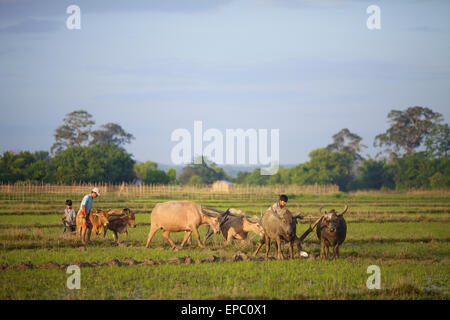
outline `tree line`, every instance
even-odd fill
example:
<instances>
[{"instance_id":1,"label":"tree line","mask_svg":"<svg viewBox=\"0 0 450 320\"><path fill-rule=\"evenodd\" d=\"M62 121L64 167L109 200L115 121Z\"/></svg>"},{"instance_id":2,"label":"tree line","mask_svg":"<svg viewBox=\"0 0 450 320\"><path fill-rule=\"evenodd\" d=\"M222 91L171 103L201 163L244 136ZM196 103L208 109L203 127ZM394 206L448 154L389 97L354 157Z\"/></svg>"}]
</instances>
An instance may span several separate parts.
<instances>
[{"instance_id":1,"label":"tree line","mask_svg":"<svg viewBox=\"0 0 450 320\"><path fill-rule=\"evenodd\" d=\"M271 176L261 175L259 169L248 172L239 172L237 177L231 177L221 168L207 159L201 158L200 164L192 163L184 167L178 179L175 169L160 170L155 162L137 163L123 147L135 138L118 124L108 123L93 130L95 122L90 114L83 110L72 111L63 119L64 123L55 130L55 142L50 151L31 152L27 151L16 152L6 151L0 157L0 182L37 181L47 183L102 182L116 183L125 182L140 182L148 184L210 184L217 180L227 180L240 184L260 185L295 184L299 185L320 184L337 184L341 190L373 189L444 188L450 187L450 169L448 156L449 144L449 126L444 122L441 114L424 107L415 106L404 110L393 110L388 114L389 128L383 133L376 136L373 146L382 149L374 158L362 155L367 146L363 144L360 136L346 128L333 135L331 144L314 150L309 153L309 161L290 168L280 167L278 172Z\"/></svg>"},{"instance_id":2,"label":"tree line","mask_svg":"<svg viewBox=\"0 0 450 320\"><path fill-rule=\"evenodd\" d=\"M441 114L420 106L416 106L403 110L392 110L388 115L390 126L387 131L376 136L374 146L382 149L373 160L370 156L362 157L362 151L368 147L361 143L361 137L345 128L333 136L333 142L325 147L314 150L309 153L310 160L291 168L280 168L277 174L270 176L260 176L257 171L239 173L236 182L247 184L323 184L332 183L338 185L344 191L360 189L375 189L444 188L450 187L450 165L448 156L449 146L449 124L442 124L443 118Z\"/></svg>"}]
</instances>

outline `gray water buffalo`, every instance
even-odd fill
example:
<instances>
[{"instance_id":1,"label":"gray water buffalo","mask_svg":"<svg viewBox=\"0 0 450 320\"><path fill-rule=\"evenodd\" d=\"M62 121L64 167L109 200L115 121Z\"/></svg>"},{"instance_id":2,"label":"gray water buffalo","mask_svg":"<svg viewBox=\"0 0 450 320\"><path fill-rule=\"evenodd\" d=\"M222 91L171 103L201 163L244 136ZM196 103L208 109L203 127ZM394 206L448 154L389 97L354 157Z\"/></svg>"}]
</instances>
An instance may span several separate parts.
<instances>
[{"instance_id":1,"label":"gray water buffalo","mask_svg":"<svg viewBox=\"0 0 450 320\"><path fill-rule=\"evenodd\" d=\"M186 231L181 247L182 248L193 232L200 247L205 247L203 243L201 242L198 231L199 226L204 225L209 225L216 234L220 232L219 223L219 219L222 219L228 215L228 210L222 213L218 213L212 210L206 209L195 203L188 201L170 201L168 202L156 204L151 214L151 224L146 245L147 249L156 231L163 228L163 236L170 244L172 248L176 248L175 244L169 236L171 232L177 232Z\"/></svg>"},{"instance_id":2,"label":"gray water buffalo","mask_svg":"<svg viewBox=\"0 0 450 320\"><path fill-rule=\"evenodd\" d=\"M319 210L319 212L322 216L317 226L316 232L319 240L321 244L321 249L320 258L328 258L329 245L333 247L333 259L339 258L339 247L344 241L346 237L347 228L345 220L343 216L346 212L348 208L348 205L346 205L342 212L337 213L333 208L330 212L321 213L322 206Z\"/></svg>"},{"instance_id":3,"label":"gray water buffalo","mask_svg":"<svg viewBox=\"0 0 450 320\"><path fill-rule=\"evenodd\" d=\"M222 225L221 230L224 237L226 241L226 245L229 245L233 239L244 240L247 238L249 232L253 232L261 237L264 237L264 230L260 224L259 219L255 216L251 218L247 216L232 216Z\"/></svg>"},{"instance_id":4,"label":"gray water buffalo","mask_svg":"<svg viewBox=\"0 0 450 320\"><path fill-rule=\"evenodd\" d=\"M220 229L226 241L225 244L229 245L233 239L244 240L247 238L249 232L253 232L261 237L264 237L264 230L261 225L259 220L256 215L252 218L248 217L240 211L235 210L231 208L229 210L229 214L224 221L220 221ZM212 231L209 231L206 235L206 240L212 235Z\"/></svg>"},{"instance_id":5,"label":"gray water buffalo","mask_svg":"<svg viewBox=\"0 0 450 320\"><path fill-rule=\"evenodd\" d=\"M276 242L277 250L277 258L280 259L284 259L284 257L281 248L281 242L284 241L289 242L289 248L290 258L294 259L293 250L293 246L295 242L299 251L301 254L301 243L296 235L296 227L297 219L301 219L300 213L293 214L286 208L275 211L270 207L263 215L261 219L261 223L264 230L265 236L254 253L253 255L256 256L263 244L266 243L266 252L265 256L267 260L270 247L270 240L274 240Z\"/></svg>"}]
</instances>

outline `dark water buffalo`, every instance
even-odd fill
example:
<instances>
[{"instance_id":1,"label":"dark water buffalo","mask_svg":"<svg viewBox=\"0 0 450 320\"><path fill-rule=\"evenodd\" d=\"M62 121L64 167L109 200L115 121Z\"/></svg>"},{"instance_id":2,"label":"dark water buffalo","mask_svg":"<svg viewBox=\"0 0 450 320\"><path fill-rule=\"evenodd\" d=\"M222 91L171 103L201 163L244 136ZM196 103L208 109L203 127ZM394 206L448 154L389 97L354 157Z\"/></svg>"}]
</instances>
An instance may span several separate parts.
<instances>
[{"instance_id":1,"label":"dark water buffalo","mask_svg":"<svg viewBox=\"0 0 450 320\"><path fill-rule=\"evenodd\" d=\"M265 256L267 259L270 247L270 240L274 240L276 242L277 250L277 259L284 259L284 257L281 248L281 242L284 241L289 242L289 248L290 258L294 259L293 250L293 246L295 242L300 253L301 251L301 243L296 235L296 227L297 219L301 219L300 213L293 214L289 210L285 208L275 211L270 207L263 215L261 219L261 224L264 230L264 238L256 250L253 255L256 256L263 244L266 243L266 252Z\"/></svg>"},{"instance_id":2,"label":"dark water buffalo","mask_svg":"<svg viewBox=\"0 0 450 320\"><path fill-rule=\"evenodd\" d=\"M163 235L174 249L176 247L174 242L169 236L170 232L178 232L185 231L186 233L183 241L181 245L182 248L187 241L193 232L201 248L205 245L201 242L198 231L199 226L204 225L209 225L213 230L215 234L219 233L219 219L223 219L228 213L227 211L220 214L211 210L206 209L195 203L188 201L170 201L168 202L156 204L151 215L151 225L146 246L147 249L156 231L163 228Z\"/></svg>"},{"instance_id":3,"label":"dark water buffalo","mask_svg":"<svg viewBox=\"0 0 450 320\"><path fill-rule=\"evenodd\" d=\"M316 232L319 240L321 244L321 249L320 258L328 258L329 245L333 247L333 259L339 258L339 247L344 241L346 237L347 228L346 223L343 216L349 207L346 205L342 212L337 212L333 209L329 212L322 213L320 207L319 212L322 216L317 226Z\"/></svg>"}]
</instances>

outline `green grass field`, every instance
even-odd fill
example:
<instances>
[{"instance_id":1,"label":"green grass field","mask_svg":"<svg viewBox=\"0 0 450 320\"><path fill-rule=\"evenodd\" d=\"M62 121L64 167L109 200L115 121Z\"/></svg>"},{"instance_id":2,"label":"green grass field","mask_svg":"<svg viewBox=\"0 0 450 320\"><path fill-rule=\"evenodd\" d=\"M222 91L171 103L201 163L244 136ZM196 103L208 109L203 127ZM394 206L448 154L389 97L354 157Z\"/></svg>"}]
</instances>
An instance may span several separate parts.
<instances>
[{"instance_id":1,"label":"green grass field","mask_svg":"<svg viewBox=\"0 0 450 320\"><path fill-rule=\"evenodd\" d=\"M349 210L345 215L348 227L347 238L340 250L341 258L335 261L299 258L281 261L264 259L264 247L256 259L250 257L260 239L252 233L246 241L224 246L222 235L215 235L209 240L205 249L198 248L196 241L179 251L172 250L159 231L148 249L144 248L150 225L150 212L156 203L174 199L188 199L203 205L221 209L238 208L250 215L258 214L276 200L276 195L257 195L248 198L241 195L170 194L131 198L106 193L94 203L94 207L103 209L128 207L136 213L137 227L129 230L129 240L121 245L113 244L111 232L107 234L106 239L93 237L93 243L84 250L75 236L62 236L61 220L65 199L72 198L77 209L83 194L0 194L0 299L448 299L450 279L450 223L449 210L450 198L444 196L387 194L352 195L341 193L333 195L290 195L289 207L295 212L299 204L306 218L297 225L297 234L302 234L317 215L321 204L327 209L341 209L348 202ZM66 267L73 264L81 265L81 290L69 290L66 284L67 278ZM369 275L366 270L371 265L379 266L381 273L381 289L368 290L366 284ZM314 231L305 239L304 248L314 258L320 254L320 246ZM191 257L191 263L177 263L175 257ZM184 233L172 233L171 238L180 243ZM243 254L244 260L235 259L237 253ZM200 227L201 236L205 233L207 227ZM273 246L269 255L276 255ZM136 263L128 263L131 257Z\"/></svg>"}]
</instances>

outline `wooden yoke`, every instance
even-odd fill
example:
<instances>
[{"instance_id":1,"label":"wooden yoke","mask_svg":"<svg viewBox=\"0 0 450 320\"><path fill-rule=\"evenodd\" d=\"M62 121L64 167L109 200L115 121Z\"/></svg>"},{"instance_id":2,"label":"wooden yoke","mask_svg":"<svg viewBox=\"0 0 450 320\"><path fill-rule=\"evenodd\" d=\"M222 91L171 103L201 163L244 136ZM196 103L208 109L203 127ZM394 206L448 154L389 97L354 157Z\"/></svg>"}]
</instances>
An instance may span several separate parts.
<instances>
[{"instance_id":1,"label":"wooden yoke","mask_svg":"<svg viewBox=\"0 0 450 320\"><path fill-rule=\"evenodd\" d=\"M300 242L302 242L314 229L320 222L322 218L323 218L325 214L321 214L321 216L315 221L313 225L310 225L310 226L302 235L299 239ZM322 206L319 210L320 213L322 208Z\"/></svg>"}]
</instances>

